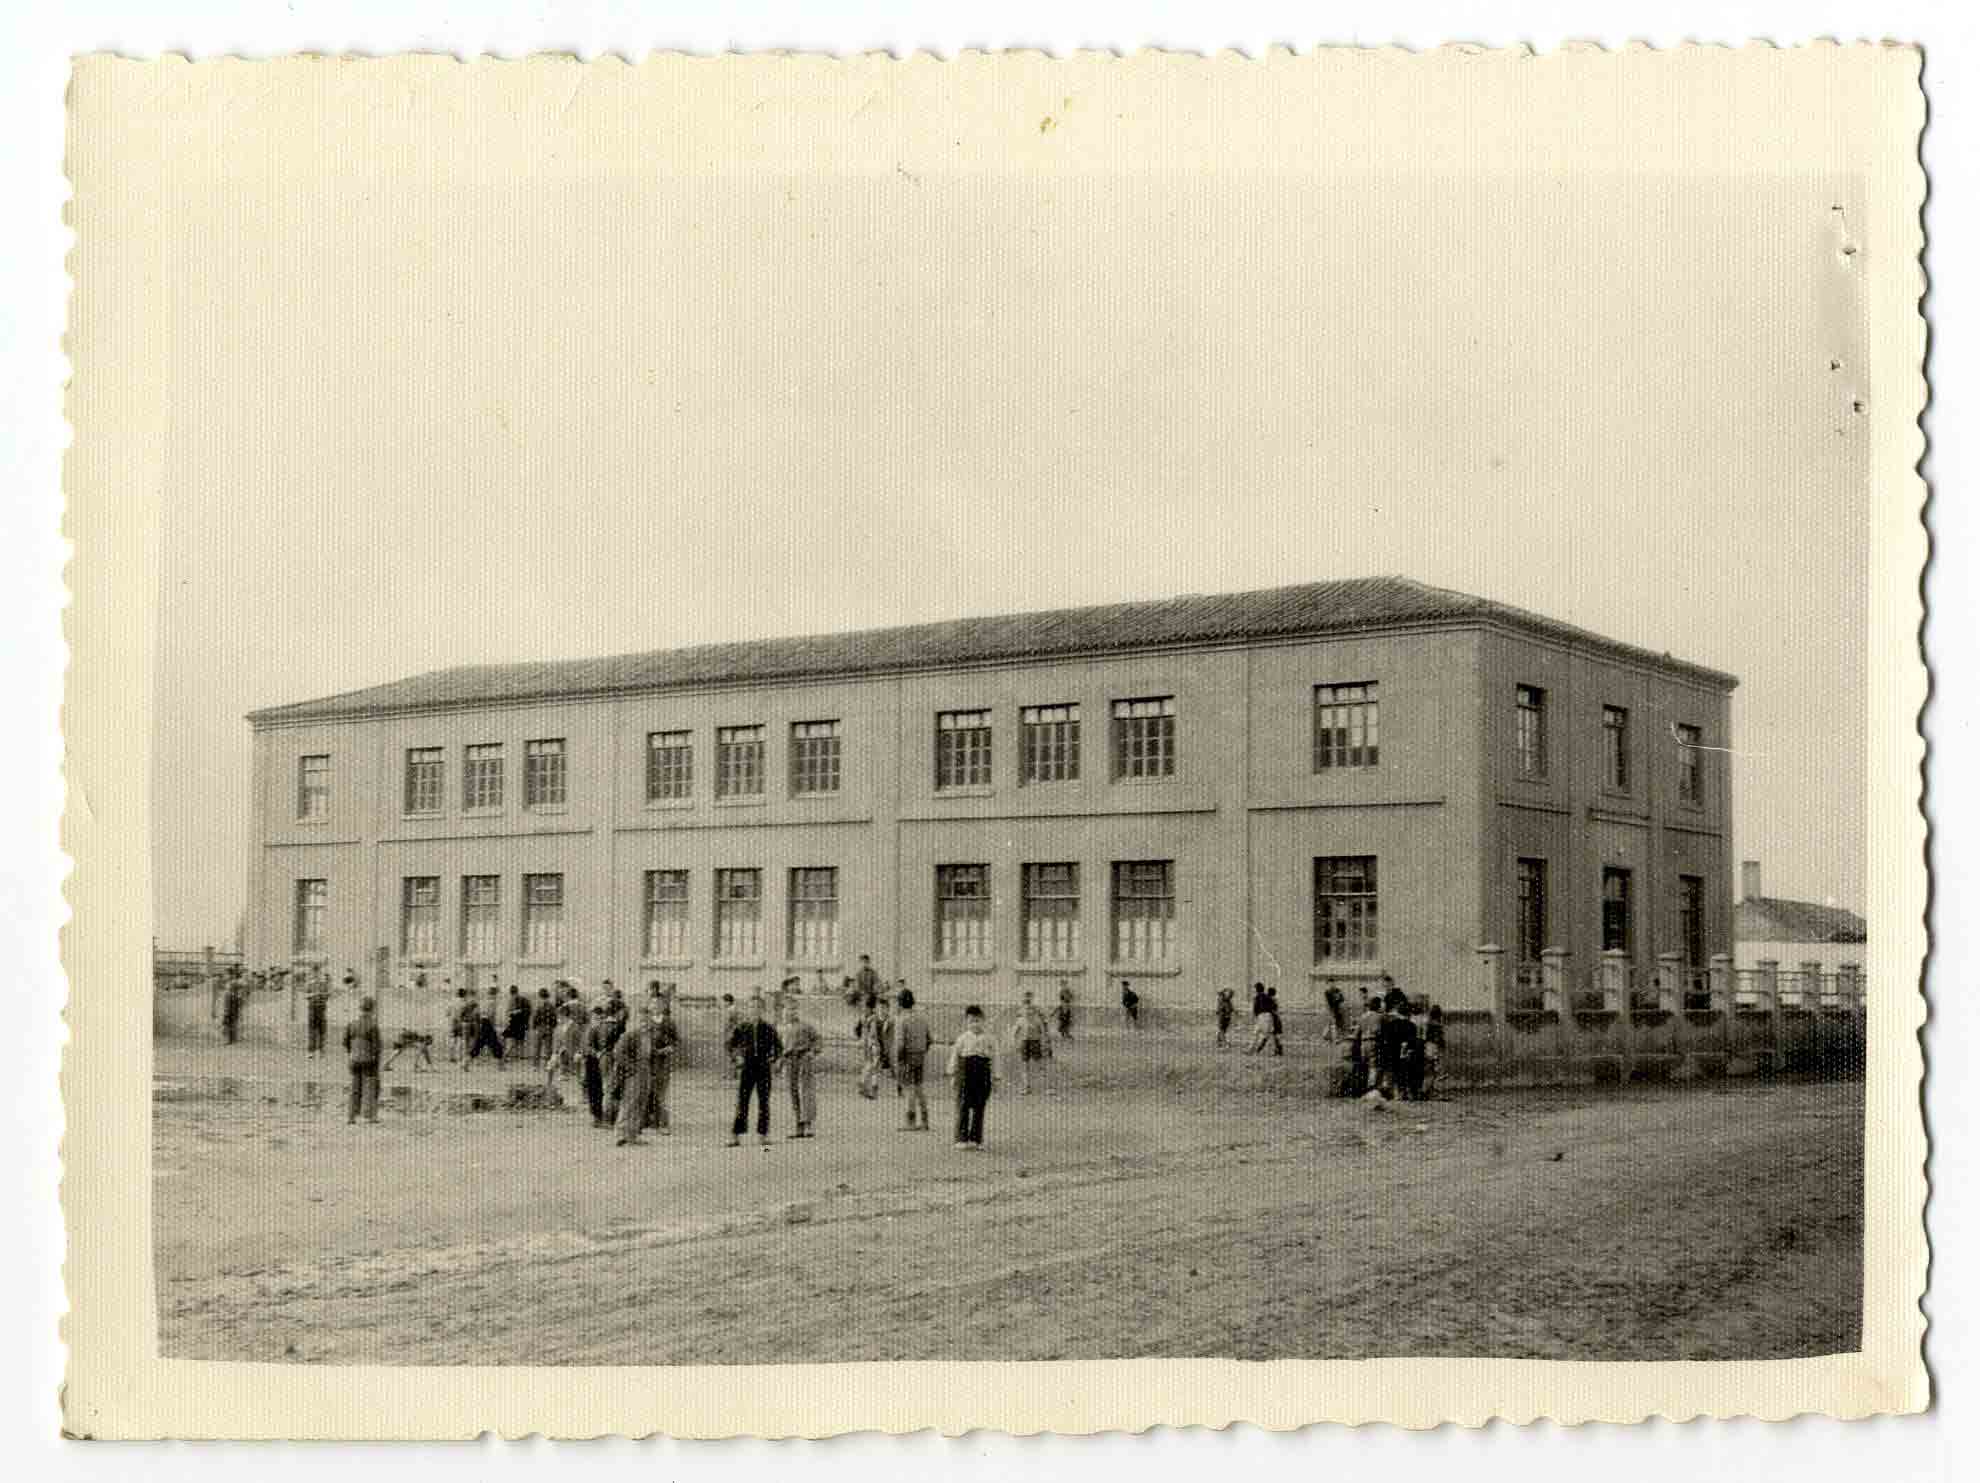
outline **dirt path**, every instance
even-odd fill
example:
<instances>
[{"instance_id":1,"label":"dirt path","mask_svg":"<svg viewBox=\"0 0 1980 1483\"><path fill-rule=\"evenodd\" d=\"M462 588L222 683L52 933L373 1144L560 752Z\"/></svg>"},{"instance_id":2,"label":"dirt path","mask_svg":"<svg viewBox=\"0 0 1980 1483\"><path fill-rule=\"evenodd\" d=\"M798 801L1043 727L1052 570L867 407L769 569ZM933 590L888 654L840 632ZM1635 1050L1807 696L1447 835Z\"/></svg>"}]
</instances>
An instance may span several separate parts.
<instances>
[{"instance_id":1,"label":"dirt path","mask_svg":"<svg viewBox=\"0 0 1980 1483\"><path fill-rule=\"evenodd\" d=\"M1850 1083L1501 1095L1370 1113L1353 1104L1152 1093L997 1098L988 1152L960 1153L942 1136L895 1132L896 1107L827 1087L822 1139L761 1151L720 1146L724 1085L709 1075L677 1089L678 1136L622 1151L578 1116L485 1114L349 1129L335 1116L231 1102L158 1104L154 1201L162 1349L168 1356L357 1363L749 1363L859 1359L1452 1354L1644 1359L1785 1357L1854 1348L1860 1303L1862 1088Z\"/></svg>"}]
</instances>

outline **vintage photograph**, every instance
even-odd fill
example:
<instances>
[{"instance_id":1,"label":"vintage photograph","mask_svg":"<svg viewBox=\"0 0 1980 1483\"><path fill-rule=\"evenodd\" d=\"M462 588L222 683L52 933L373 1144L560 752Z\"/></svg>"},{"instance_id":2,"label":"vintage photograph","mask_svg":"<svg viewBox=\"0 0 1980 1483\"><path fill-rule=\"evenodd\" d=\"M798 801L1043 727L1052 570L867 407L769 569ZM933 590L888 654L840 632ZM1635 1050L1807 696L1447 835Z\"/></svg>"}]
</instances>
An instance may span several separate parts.
<instances>
[{"instance_id":1,"label":"vintage photograph","mask_svg":"<svg viewBox=\"0 0 1980 1483\"><path fill-rule=\"evenodd\" d=\"M1461 169L1433 151L1367 169L1354 138L1260 154L1294 120L1265 106L1195 151L1135 133L1140 92L1099 71L963 72L942 109L916 111L926 74L882 58L855 82L820 65L701 71L695 107L763 131L733 148L605 63L530 83L290 65L262 85L173 68L154 239L156 582L148 736L149 872L148 1233L158 1358L310 1367L747 1366L883 1361L1362 1360L1784 1361L1851 1355L1866 1346L1866 1087L1879 999L1918 989L1877 971L1871 800L1876 423L1868 272L1893 270L1880 195L1862 170L1571 160Z\"/></svg>"}]
</instances>

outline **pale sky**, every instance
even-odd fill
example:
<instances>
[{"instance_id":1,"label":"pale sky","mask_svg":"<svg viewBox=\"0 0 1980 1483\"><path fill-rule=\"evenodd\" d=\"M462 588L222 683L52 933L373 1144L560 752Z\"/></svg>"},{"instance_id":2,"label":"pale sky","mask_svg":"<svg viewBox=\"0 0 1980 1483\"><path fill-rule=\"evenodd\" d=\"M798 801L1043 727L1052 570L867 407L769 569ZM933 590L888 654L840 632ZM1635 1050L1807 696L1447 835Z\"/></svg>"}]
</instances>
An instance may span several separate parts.
<instances>
[{"instance_id":1,"label":"pale sky","mask_svg":"<svg viewBox=\"0 0 1980 1483\"><path fill-rule=\"evenodd\" d=\"M1741 676L1733 704L1736 850L1764 861L1768 892L1864 908L1866 446L1849 410L1861 333L1839 280L1830 207L1847 193L1815 179L1585 176L1021 177L1011 175L640 178L621 169L560 169L508 185L466 170L410 190L386 157L367 176L300 158L173 206L160 267L171 346L155 714L156 935L168 947L228 941L244 901L250 848L247 710L462 663L560 657L1391 572L1500 599Z\"/></svg>"}]
</instances>

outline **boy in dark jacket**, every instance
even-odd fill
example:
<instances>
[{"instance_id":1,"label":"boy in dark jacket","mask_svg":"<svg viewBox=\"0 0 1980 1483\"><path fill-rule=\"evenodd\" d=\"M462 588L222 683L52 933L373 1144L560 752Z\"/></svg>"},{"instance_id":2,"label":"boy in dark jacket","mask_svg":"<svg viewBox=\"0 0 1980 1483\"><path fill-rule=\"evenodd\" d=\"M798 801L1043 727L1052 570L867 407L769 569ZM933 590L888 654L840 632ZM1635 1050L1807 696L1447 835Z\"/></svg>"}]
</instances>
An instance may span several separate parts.
<instances>
[{"instance_id":1,"label":"boy in dark jacket","mask_svg":"<svg viewBox=\"0 0 1980 1483\"><path fill-rule=\"evenodd\" d=\"M753 1095L758 1099L757 1131L761 1146L770 1147L769 1128L771 1091L775 1067L782 1053L782 1042L775 1027L769 1021L764 995L759 991L751 995L749 1016L736 1026L730 1036L727 1048L738 1069L738 1092L736 1110L729 1146L738 1147L747 1128L750 1099Z\"/></svg>"},{"instance_id":2,"label":"boy in dark jacket","mask_svg":"<svg viewBox=\"0 0 1980 1483\"><path fill-rule=\"evenodd\" d=\"M350 1084L347 1123L355 1124L361 1112L368 1123L377 1123L382 1051L382 1036L374 1014L374 999L367 997L360 1001L359 1015L345 1029L343 1043L349 1056Z\"/></svg>"}]
</instances>

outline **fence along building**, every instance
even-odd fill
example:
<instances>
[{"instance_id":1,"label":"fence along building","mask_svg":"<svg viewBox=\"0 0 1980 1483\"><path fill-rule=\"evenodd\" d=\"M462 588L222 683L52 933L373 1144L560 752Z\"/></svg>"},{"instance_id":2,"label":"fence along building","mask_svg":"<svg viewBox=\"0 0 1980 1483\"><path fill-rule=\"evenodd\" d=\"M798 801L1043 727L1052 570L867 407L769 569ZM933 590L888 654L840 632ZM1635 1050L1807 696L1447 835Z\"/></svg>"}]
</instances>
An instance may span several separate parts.
<instances>
[{"instance_id":1,"label":"fence along building","mask_svg":"<svg viewBox=\"0 0 1980 1483\"><path fill-rule=\"evenodd\" d=\"M1275 982L1288 1008L1385 973L1453 1008L1493 1009L1473 958L1480 944L1504 946L1504 984L1537 983L1543 952L1584 979L1610 949L1646 979L1661 953L1697 970L1731 947L1727 718L1734 678L1494 602L1392 576L569 662L457 668L252 713L254 848L248 952L254 963L317 962L401 981L414 971L520 982L668 979L699 993L850 974L863 954L934 1002L1003 1001L1067 977L1084 1003L1110 1002L1128 977L1147 1003L1202 1005L1215 987Z\"/></svg>"}]
</instances>

